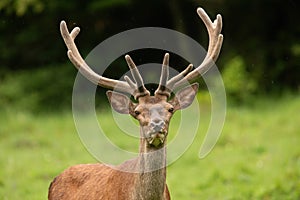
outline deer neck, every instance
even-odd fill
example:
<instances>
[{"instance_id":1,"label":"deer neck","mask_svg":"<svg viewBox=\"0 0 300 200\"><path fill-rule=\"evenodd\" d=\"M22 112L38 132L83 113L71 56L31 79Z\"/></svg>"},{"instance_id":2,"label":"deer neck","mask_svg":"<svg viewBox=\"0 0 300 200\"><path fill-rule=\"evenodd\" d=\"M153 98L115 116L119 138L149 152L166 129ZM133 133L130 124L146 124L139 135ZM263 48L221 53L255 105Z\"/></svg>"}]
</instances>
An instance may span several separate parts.
<instances>
[{"instance_id":1,"label":"deer neck","mask_svg":"<svg viewBox=\"0 0 300 200\"><path fill-rule=\"evenodd\" d=\"M149 146L146 140L141 136L140 147L140 154L138 160L138 167L139 172L137 178L136 191L138 199L163 199L163 196L166 185L166 147L165 145L159 149L155 149Z\"/></svg>"}]
</instances>

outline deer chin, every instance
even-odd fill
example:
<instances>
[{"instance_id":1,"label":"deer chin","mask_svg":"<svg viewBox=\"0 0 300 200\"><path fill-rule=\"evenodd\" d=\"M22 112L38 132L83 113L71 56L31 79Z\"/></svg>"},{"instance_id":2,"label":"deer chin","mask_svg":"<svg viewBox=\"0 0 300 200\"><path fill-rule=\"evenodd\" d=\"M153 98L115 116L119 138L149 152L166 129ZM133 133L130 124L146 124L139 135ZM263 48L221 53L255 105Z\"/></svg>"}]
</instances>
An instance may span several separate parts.
<instances>
[{"instance_id":1,"label":"deer chin","mask_svg":"<svg viewBox=\"0 0 300 200\"><path fill-rule=\"evenodd\" d=\"M153 132L149 134L151 136L147 138L147 141L150 146L157 148L161 147L164 143L166 138L167 133L165 132Z\"/></svg>"}]
</instances>

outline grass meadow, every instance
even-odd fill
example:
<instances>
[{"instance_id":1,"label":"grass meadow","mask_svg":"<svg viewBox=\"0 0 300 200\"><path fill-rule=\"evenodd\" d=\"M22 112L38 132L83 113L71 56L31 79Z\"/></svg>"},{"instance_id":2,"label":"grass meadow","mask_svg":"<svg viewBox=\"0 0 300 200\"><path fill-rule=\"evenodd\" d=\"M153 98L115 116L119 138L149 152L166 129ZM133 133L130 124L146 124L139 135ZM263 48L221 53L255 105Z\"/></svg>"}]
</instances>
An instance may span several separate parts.
<instances>
[{"instance_id":1,"label":"grass meadow","mask_svg":"<svg viewBox=\"0 0 300 200\"><path fill-rule=\"evenodd\" d=\"M283 97L258 98L252 103L245 105L227 105L227 115L222 135L212 152L202 160L198 158L199 150L209 123L209 113L206 109L202 110L198 134L189 149L174 163L168 167L167 180L172 198L176 200L196 199L231 200L249 199L274 200L295 200L300 198L300 96L292 95L287 95ZM81 163L93 163L97 162L84 147L80 140L76 131L71 111L67 112L36 114L19 110L10 107L1 111L0 120L0 199L7 200L32 200L47 199L48 186L53 178L69 166ZM137 139L133 142L121 137L111 136L118 145L128 148L137 148ZM120 131L109 119L99 118L103 121L106 131L112 133ZM171 130L175 130L180 117L175 116L171 124ZM110 115L111 111L104 109L101 115Z\"/></svg>"}]
</instances>

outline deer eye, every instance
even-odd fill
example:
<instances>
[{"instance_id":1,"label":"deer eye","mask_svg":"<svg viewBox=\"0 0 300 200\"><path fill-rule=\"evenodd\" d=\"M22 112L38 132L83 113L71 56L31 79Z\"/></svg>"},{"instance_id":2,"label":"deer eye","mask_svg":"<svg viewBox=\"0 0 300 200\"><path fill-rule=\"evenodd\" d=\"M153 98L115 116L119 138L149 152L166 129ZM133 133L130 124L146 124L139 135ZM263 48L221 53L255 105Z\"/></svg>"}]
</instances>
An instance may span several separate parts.
<instances>
[{"instance_id":1,"label":"deer eye","mask_svg":"<svg viewBox=\"0 0 300 200\"><path fill-rule=\"evenodd\" d=\"M171 113L173 113L174 109L173 107L171 108L170 108L167 110Z\"/></svg>"},{"instance_id":2,"label":"deer eye","mask_svg":"<svg viewBox=\"0 0 300 200\"><path fill-rule=\"evenodd\" d=\"M140 114L140 111L136 110L134 112L136 116Z\"/></svg>"}]
</instances>

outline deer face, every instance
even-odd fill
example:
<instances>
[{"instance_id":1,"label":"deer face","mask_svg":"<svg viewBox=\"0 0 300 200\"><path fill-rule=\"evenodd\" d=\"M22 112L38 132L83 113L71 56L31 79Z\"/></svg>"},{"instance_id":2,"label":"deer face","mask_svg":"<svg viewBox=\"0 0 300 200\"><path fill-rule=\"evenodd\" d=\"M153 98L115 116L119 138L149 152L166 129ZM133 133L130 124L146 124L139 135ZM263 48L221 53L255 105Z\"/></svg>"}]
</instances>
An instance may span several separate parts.
<instances>
[{"instance_id":1,"label":"deer face","mask_svg":"<svg viewBox=\"0 0 300 200\"><path fill-rule=\"evenodd\" d=\"M169 123L171 118L176 111L188 107L193 101L198 89L198 84L194 84L182 89L177 93L173 99L168 100L167 96L162 95L148 96L139 97L138 103L134 103L126 96L120 93L109 91L108 90L107 95L113 109L119 113L124 114L129 114L133 117L138 120L141 128L141 137L146 139L149 147L153 147L157 148L162 147L166 140L168 133Z\"/></svg>"},{"instance_id":2,"label":"deer face","mask_svg":"<svg viewBox=\"0 0 300 200\"><path fill-rule=\"evenodd\" d=\"M134 109L130 114L139 121L141 128L142 132L142 136L146 139L149 145L157 147L161 146L164 142L168 133L169 122L174 112L174 106L170 103L165 100L167 98L159 98L155 96L149 96L140 100L138 105L136 105Z\"/></svg>"}]
</instances>

